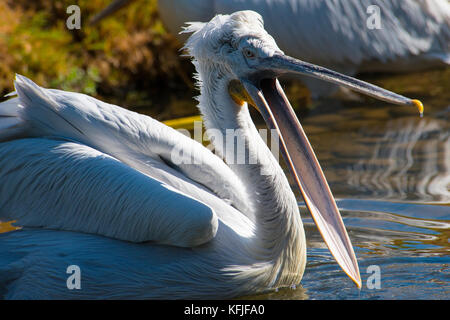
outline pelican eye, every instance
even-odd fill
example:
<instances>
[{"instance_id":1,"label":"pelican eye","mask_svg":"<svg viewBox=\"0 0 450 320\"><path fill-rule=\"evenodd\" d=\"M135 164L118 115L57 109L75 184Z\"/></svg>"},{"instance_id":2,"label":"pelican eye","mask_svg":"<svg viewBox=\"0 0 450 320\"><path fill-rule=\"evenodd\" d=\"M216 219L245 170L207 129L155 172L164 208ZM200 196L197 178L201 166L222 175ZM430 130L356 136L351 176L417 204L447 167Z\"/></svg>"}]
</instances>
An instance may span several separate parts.
<instances>
[{"instance_id":1,"label":"pelican eye","mask_svg":"<svg viewBox=\"0 0 450 320\"><path fill-rule=\"evenodd\" d=\"M247 58L253 58L257 55L252 50L248 48L244 48L243 51L244 56Z\"/></svg>"}]
</instances>

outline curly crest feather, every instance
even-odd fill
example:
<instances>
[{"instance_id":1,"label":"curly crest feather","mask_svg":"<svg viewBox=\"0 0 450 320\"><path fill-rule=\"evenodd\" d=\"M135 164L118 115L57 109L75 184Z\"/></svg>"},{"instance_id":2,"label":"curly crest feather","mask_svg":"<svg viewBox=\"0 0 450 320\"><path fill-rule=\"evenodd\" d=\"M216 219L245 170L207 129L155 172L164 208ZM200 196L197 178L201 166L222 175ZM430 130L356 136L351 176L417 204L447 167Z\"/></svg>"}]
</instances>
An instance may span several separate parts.
<instances>
[{"instance_id":1,"label":"curly crest feather","mask_svg":"<svg viewBox=\"0 0 450 320\"><path fill-rule=\"evenodd\" d=\"M264 28L263 19L260 14L249 10L236 12L230 15L216 15L209 23L193 22L189 22L181 33L193 33L188 40L183 48L187 51L188 55L194 57L198 60L205 58L217 57L218 51L226 44L234 48L242 37L249 37L253 36L258 37L262 36L267 37L271 37Z\"/></svg>"}]
</instances>

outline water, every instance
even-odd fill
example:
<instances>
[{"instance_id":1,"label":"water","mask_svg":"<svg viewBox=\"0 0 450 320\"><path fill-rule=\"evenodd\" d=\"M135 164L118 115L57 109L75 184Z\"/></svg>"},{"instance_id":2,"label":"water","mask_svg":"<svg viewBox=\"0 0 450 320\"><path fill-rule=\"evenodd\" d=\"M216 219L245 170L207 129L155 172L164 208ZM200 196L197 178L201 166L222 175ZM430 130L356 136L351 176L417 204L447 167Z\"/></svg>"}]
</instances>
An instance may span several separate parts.
<instances>
[{"instance_id":1,"label":"water","mask_svg":"<svg viewBox=\"0 0 450 320\"><path fill-rule=\"evenodd\" d=\"M304 205L299 203L308 241L308 261L301 285L294 289L287 288L264 294L245 298L256 299L450 299L450 105L450 69L443 71L433 71L418 74L380 77L371 80L382 86L408 96L421 99L426 107L423 119L413 107L401 107L367 100L347 102L324 101L313 104L307 109L298 109L299 117L322 166L345 222L358 259L364 287L360 291L337 265L325 245ZM374 280L374 270L379 270L379 288ZM0 223L0 232L8 230L8 226Z\"/></svg>"}]
</instances>

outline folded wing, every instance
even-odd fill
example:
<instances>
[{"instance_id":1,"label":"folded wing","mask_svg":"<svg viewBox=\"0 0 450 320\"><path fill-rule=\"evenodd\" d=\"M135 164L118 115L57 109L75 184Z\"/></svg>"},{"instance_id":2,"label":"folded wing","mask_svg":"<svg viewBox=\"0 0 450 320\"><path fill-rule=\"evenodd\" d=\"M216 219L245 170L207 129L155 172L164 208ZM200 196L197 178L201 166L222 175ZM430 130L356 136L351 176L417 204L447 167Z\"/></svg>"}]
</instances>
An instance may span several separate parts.
<instances>
[{"instance_id":1,"label":"folded wing","mask_svg":"<svg viewBox=\"0 0 450 320\"><path fill-rule=\"evenodd\" d=\"M175 189L124 164L110 156L84 145L60 140L38 139L17 140L0 144L0 218L17 220L20 225L31 227L40 227L98 234L118 239L136 242L150 241L184 247L196 246L212 239L217 231L218 222L216 214L209 206Z\"/></svg>"}]
</instances>

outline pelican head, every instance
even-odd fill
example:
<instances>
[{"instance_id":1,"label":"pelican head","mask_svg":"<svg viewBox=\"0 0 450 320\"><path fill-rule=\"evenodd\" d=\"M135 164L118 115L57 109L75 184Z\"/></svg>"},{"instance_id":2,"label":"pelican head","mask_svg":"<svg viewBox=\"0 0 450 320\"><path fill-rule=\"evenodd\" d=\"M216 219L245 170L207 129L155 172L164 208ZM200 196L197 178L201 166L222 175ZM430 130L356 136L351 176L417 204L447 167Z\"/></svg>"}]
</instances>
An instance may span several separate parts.
<instances>
[{"instance_id":1,"label":"pelican head","mask_svg":"<svg viewBox=\"0 0 450 320\"><path fill-rule=\"evenodd\" d=\"M220 69L221 77L228 78L228 93L237 108L250 104L259 110L269 127L277 130L280 138L281 150L290 171L298 185L317 226L335 259L352 280L360 287L361 281L357 261L350 241L330 189L308 140L278 81L278 77L284 74L293 74L310 76L341 85L373 97L395 104L417 106L422 113L422 104L417 100L412 100L362 81L285 55L270 35L264 29L262 16L252 11L240 11L229 15L217 15L208 23L190 23L183 32L193 33L188 40L185 47L191 56L199 74L208 75L212 73L208 69Z\"/></svg>"},{"instance_id":2,"label":"pelican head","mask_svg":"<svg viewBox=\"0 0 450 320\"><path fill-rule=\"evenodd\" d=\"M223 67L235 81L231 82L230 93L235 100L242 97L250 98L249 92L255 89L262 91L263 87L271 82L275 84L277 78L283 74L306 75L347 87L356 91L393 104L415 106L422 115L423 107L419 100L411 99L402 96L368 83L313 64L302 61L285 55L265 29L262 17L256 12L248 10L236 12L230 15L217 15L209 23L194 22L189 24L182 33L193 33L188 40L185 47L196 62L212 62L215 66L219 65ZM259 108L254 100L247 101L255 107ZM242 85L241 90L236 90L238 82Z\"/></svg>"}]
</instances>

